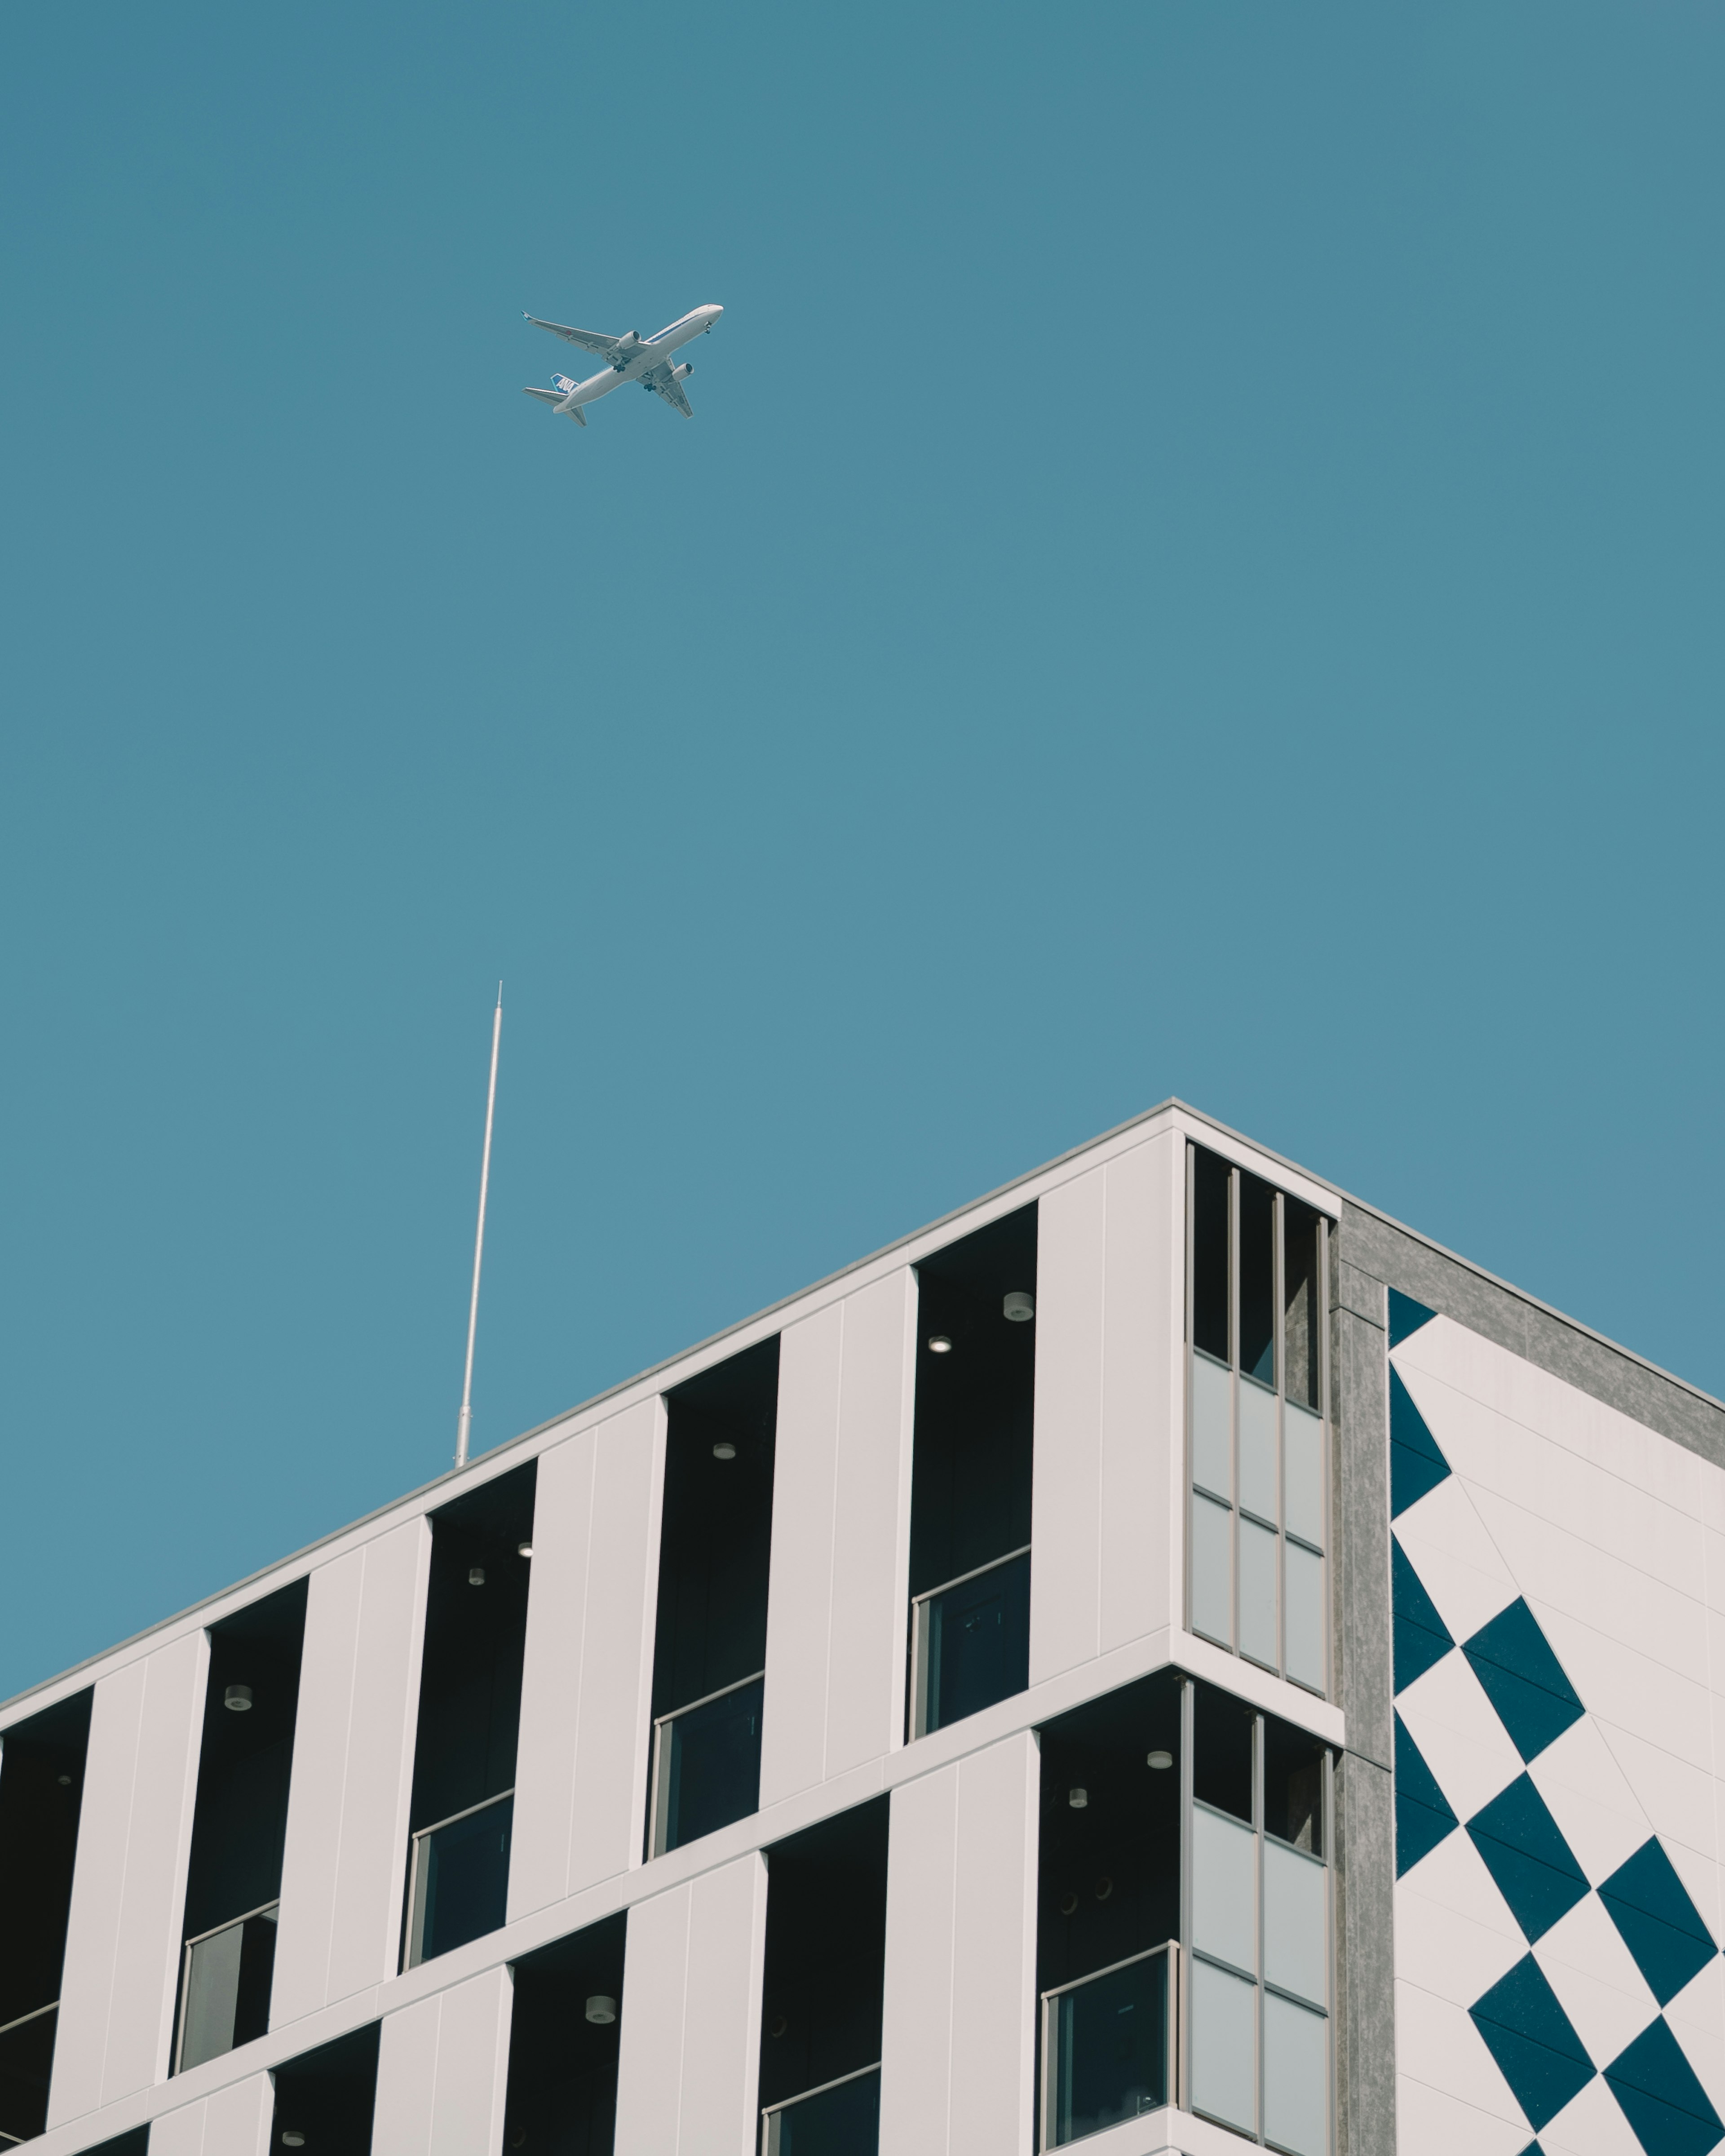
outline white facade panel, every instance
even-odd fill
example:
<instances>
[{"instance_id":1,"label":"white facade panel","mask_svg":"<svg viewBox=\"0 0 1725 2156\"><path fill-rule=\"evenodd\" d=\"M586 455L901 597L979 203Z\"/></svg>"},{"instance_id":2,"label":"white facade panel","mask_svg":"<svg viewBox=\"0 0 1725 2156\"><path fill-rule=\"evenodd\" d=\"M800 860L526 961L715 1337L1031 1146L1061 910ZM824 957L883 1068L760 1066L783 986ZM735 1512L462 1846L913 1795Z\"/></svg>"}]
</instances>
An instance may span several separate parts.
<instances>
[{"instance_id":1,"label":"white facade panel","mask_svg":"<svg viewBox=\"0 0 1725 2156\"><path fill-rule=\"evenodd\" d=\"M665 1430L664 1401L655 1397L563 1443L541 1457L525 1663L509 1907L511 1920L624 1871L641 1861L645 1804L654 1630Z\"/></svg>"},{"instance_id":2,"label":"white facade panel","mask_svg":"<svg viewBox=\"0 0 1725 2156\"><path fill-rule=\"evenodd\" d=\"M280 1924L270 2020L275 2028L393 1975L397 1969L430 1532L426 1519L418 1517L311 1574L284 1863Z\"/></svg>"},{"instance_id":3,"label":"white facade panel","mask_svg":"<svg viewBox=\"0 0 1725 2156\"><path fill-rule=\"evenodd\" d=\"M384 2018L380 2032L377 2089L372 2132L372 2156L497 2156L501 2148L512 1996L511 1973L502 1965Z\"/></svg>"},{"instance_id":4,"label":"white facade panel","mask_svg":"<svg viewBox=\"0 0 1725 2156\"><path fill-rule=\"evenodd\" d=\"M268 2072L252 2073L209 2097L165 2114L152 2123L150 2141L151 2156L268 2156L274 2101L273 2084Z\"/></svg>"},{"instance_id":5,"label":"white facade panel","mask_svg":"<svg viewBox=\"0 0 1725 2156\"><path fill-rule=\"evenodd\" d=\"M1177 1382L1181 1276L1177 1141L1166 1135L1127 1152L1044 1195L1039 1207L1036 1379L1031 1589L1030 1681L1041 1681L1178 1619L1176 1484L1181 1456Z\"/></svg>"},{"instance_id":6,"label":"white facade panel","mask_svg":"<svg viewBox=\"0 0 1725 2156\"><path fill-rule=\"evenodd\" d=\"M628 1926L615 2148L652 2156L752 2156L759 2138L756 2102L767 1894L767 1865L759 1852L751 1853L631 1909Z\"/></svg>"},{"instance_id":7,"label":"white facade panel","mask_svg":"<svg viewBox=\"0 0 1725 2156\"><path fill-rule=\"evenodd\" d=\"M1031 2147L1034 2075L1036 1836L1040 1757L1034 1735L1024 1732L893 1791L891 1804L883 2037L880 2145L896 2156L980 2156Z\"/></svg>"},{"instance_id":8,"label":"white facade panel","mask_svg":"<svg viewBox=\"0 0 1725 2156\"><path fill-rule=\"evenodd\" d=\"M762 1807L884 1755L897 1743L902 1727L916 1300L916 1279L907 1268L787 1329L782 1335L761 1784Z\"/></svg>"},{"instance_id":9,"label":"white facade panel","mask_svg":"<svg viewBox=\"0 0 1725 2156\"><path fill-rule=\"evenodd\" d=\"M199 1630L98 1681L95 1690L49 2116L50 2127L152 2084L166 2076L172 2037L183 1902L208 1662L208 1636Z\"/></svg>"}]
</instances>

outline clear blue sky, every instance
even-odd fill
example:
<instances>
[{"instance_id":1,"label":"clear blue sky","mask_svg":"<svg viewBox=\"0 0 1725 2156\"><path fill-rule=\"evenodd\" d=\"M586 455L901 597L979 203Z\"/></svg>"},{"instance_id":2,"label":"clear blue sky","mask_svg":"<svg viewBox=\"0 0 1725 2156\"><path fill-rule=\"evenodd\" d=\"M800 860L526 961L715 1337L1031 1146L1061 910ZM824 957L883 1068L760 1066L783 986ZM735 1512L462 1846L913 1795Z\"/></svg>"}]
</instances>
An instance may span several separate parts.
<instances>
[{"instance_id":1,"label":"clear blue sky","mask_svg":"<svg viewBox=\"0 0 1725 2156\"><path fill-rule=\"evenodd\" d=\"M3 1089L0 1194L6 1419L0 1692L36 1681L439 1472L454 1435L491 996L508 988L475 1443L490 1446L1176 1091L1713 1391L1723 1391L1720 973L1725 15L1702 5L776 7L50 7L24 0L0 18ZM693 422L625 393L578 433L520 395L568 359L521 311L644 334L706 300L727 311L696 353Z\"/></svg>"}]
</instances>

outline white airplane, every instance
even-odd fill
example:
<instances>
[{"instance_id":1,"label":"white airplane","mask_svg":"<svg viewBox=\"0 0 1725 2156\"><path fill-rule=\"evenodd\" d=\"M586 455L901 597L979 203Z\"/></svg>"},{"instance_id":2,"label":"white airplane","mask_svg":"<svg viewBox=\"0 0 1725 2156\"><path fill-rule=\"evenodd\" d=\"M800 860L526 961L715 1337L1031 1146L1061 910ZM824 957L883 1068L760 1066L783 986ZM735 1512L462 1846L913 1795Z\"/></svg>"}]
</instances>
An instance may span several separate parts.
<instances>
[{"instance_id":1,"label":"white airplane","mask_svg":"<svg viewBox=\"0 0 1725 2156\"><path fill-rule=\"evenodd\" d=\"M671 355L697 336L708 333L724 310L719 305L702 305L645 341L634 330L619 338L527 316L524 318L605 361L603 371L580 382L558 373L551 389L527 386L525 393L585 427L584 407L626 382L639 382L685 416L693 415L681 383L692 371L691 362L674 363Z\"/></svg>"}]
</instances>

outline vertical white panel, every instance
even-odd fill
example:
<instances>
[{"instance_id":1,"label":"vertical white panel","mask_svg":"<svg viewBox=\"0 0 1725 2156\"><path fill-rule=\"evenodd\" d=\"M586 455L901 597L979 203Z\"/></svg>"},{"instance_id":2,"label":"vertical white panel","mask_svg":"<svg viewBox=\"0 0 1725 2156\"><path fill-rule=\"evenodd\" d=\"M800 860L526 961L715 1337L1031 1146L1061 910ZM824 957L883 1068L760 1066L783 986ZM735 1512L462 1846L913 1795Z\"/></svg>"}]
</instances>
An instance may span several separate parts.
<instances>
[{"instance_id":1,"label":"vertical white panel","mask_svg":"<svg viewBox=\"0 0 1725 2156\"><path fill-rule=\"evenodd\" d=\"M501 2147L512 1988L509 1969L501 1966L385 2018L380 2033L378 2077L372 2138L373 2156L496 2156Z\"/></svg>"},{"instance_id":2,"label":"vertical white panel","mask_svg":"<svg viewBox=\"0 0 1725 2156\"><path fill-rule=\"evenodd\" d=\"M96 1685L79 1847L93 1860L74 1870L61 2019L65 2063L57 2059L50 2106L50 2124L153 2084L166 2076L174 2012L182 1910L208 1661L208 1638L200 1630Z\"/></svg>"},{"instance_id":3,"label":"vertical white panel","mask_svg":"<svg viewBox=\"0 0 1725 2156\"><path fill-rule=\"evenodd\" d=\"M151 2123L148 2147L151 2156L202 2156L208 2109L208 2101L199 2101L170 2112Z\"/></svg>"},{"instance_id":4,"label":"vertical white panel","mask_svg":"<svg viewBox=\"0 0 1725 2156\"><path fill-rule=\"evenodd\" d=\"M1100 1638L1100 1558L1105 1264L1108 1196L1106 1168L1099 1167L1044 1195L1039 1204L1029 1675L1033 1684L1096 1656Z\"/></svg>"},{"instance_id":5,"label":"vertical white panel","mask_svg":"<svg viewBox=\"0 0 1725 2156\"><path fill-rule=\"evenodd\" d=\"M596 1433L590 1430L546 1450L538 1464L507 1903L509 1922L563 1897L567 1886L571 1809L574 1784L579 1680L596 1465Z\"/></svg>"},{"instance_id":6,"label":"vertical white panel","mask_svg":"<svg viewBox=\"0 0 1725 2156\"><path fill-rule=\"evenodd\" d=\"M892 1792L883 2044L881 2148L903 2156L981 2156L1029 2148L1034 2071L1034 1910L1039 1756L1034 1737L1026 1732Z\"/></svg>"},{"instance_id":7,"label":"vertical white panel","mask_svg":"<svg viewBox=\"0 0 1725 2156\"><path fill-rule=\"evenodd\" d=\"M367 1553L361 1547L310 1573L285 1845L280 1903L271 1993L271 2025L280 2027L325 2005L347 1767L355 1668L361 1642L360 1620Z\"/></svg>"},{"instance_id":8,"label":"vertical white panel","mask_svg":"<svg viewBox=\"0 0 1725 2156\"><path fill-rule=\"evenodd\" d=\"M824 1778L841 1381L845 1360L846 1305L840 1301L784 1330L781 1337L773 1484L760 1789L762 1809Z\"/></svg>"},{"instance_id":9,"label":"vertical white panel","mask_svg":"<svg viewBox=\"0 0 1725 2156\"><path fill-rule=\"evenodd\" d=\"M577 1743L570 1824L567 1890L571 1894L641 1861L644 1822L654 1635L665 1435L665 1409L657 1396L606 1422L598 1430L593 1512L579 1677Z\"/></svg>"},{"instance_id":10,"label":"vertical white panel","mask_svg":"<svg viewBox=\"0 0 1725 2156\"><path fill-rule=\"evenodd\" d=\"M277 2028L395 1974L430 1536L425 1520L417 1517L314 1572L309 1579L306 1627L284 1860L281 1913L270 2024Z\"/></svg>"},{"instance_id":11,"label":"vertical white panel","mask_svg":"<svg viewBox=\"0 0 1725 2156\"><path fill-rule=\"evenodd\" d=\"M1181 1515L1171 1496L1174 1476L1183 1477L1183 1447L1176 1402L1183 1323L1183 1142L1171 1132L1130 1150L1109 1163L1104 1325L1105 1360L1101 1445L1100 1650L1106 1652L1163 1626L1179 1624L1181 1610L1175 1527Z\"/></svg>"},{"instance_id":12,"label":"vertical white panel","mask_svg":"<svg viewBox=\"0 0 1725 2156\"><path fill-rule=\"evenodd\" d=\"M629 1912L623 2005L616 2146L662 2156L752 2156L758 2138L756 2094L767 1885L765 1862L754 1852L632 1909Z\"/></svg>"},{"instance_id":13,"label":"vertical white panel","mask_svg":"<svg viewBox=\"0 0 1725 2156\"><path fill-rule=\"evenodd\" d=\"M268 2072L254 2073L218 2092L207 2100L201 2156L268 2156L274 2101L273 2084Z\"/></svg>"},{"instance_id":14,"label":"vertical white panel","mask_svg":"<svg viewBox=\"0 0 1725 2156\"><path fill-rule=\"evenodd\" d=\"M838 1445L825 1772L829 1778L884 1755L901 1741L903 1730L916 1306L916 1277L907 1267L846 1298Z\"/></svg>"}]
</instances>

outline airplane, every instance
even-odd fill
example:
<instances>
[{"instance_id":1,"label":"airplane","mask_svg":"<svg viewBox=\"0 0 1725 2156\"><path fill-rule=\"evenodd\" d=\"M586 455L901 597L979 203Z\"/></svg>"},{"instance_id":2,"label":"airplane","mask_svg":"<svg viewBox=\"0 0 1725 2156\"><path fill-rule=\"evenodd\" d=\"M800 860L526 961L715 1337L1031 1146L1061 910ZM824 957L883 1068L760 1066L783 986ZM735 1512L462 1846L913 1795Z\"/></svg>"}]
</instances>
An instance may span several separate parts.
<instances>
[{"instance_id":1,"label":"airplane","mask_svg":"<svg viewBox=\"0 0 1725 2156\"><path fill-rule=\"evenodd\" d=\"M580 382L558 373L551 389L528 386L524 392L584 427L587 423L583 407L626 382L638 382L687 418L693 414L681 383L692 371L692 362L675 363L670 356L696 336L709 333L724 309L711 303L697 308L644 341L635 330L619 338L558 324L526 315L524 318L605 361L603 371Z\"/></svg>"}]
</instances>

